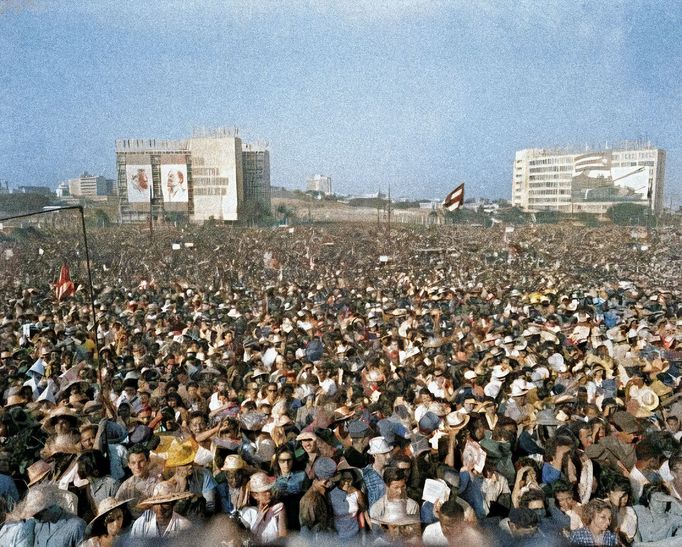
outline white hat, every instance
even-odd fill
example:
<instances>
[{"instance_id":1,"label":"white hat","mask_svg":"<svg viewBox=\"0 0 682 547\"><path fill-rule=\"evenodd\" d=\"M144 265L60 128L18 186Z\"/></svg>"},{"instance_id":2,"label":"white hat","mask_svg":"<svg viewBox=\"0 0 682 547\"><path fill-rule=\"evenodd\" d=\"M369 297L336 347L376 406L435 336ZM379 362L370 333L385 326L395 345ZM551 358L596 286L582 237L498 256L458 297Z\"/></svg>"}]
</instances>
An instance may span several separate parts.
<instances>
[{"instance_id":1,"label":"white hat","mask_svg":"<svg viewBox=\"0 0 682 547\"><path fill-rule=\"evenodd\" d=\"M470 370L466 370L464 373L464 378L467 380L471 380L476 378L478 376L477 375L474 371Z\"/></svg>"},{"instance_id":2,"label":"white hat","mask_svg":"<svg viewBox=\"0 0 682 547\"><path fill-rule=\"evenodd\" d=\"M568 369L565 363L564 356L558 353L553 353L547 360L552 369L558 372L567 372Z\"/></svg>"},{"instance_id":3,"label":"white hat","mask_svg":"<svg viewBox=\"0 0 682 547\"><path fill-rule=\"evenodd\" d=\"M516 397L521 396L527 394L528 390L525 380L518 379L513 382L511 386L512 387L511 392L511 397Z\"/></svg>"},{"instance_id":4,"label":"white hat","mask_svg":"<svg viewBox=\"0 0 682 547\"><path fill-rule=\"evenodd\" d=\"M492 369L492 377L495 378L503 378L507 376L511 371L511 368L507 366L501 365L495 365Z\"/></svg>"},{"instance_id":5,"label":"white hat","mask_svg":"<svg viewBox=\"0 0 682 547\"><path fill-rule=\"evenodd\" d=\"M455 411L450 413L446 417L446 422L449 427L456 429L460 429L464 427L469 421L469 416L464 412L459 411Z\"/></svg>"},{"instance_id":6,"label":"white hat","mask_svg":"<svg viewBox=\"0 0 682 547\"><path fill-rule=\"evenodd\" d=\"M369 442L369 447L368 454L372 455L389 453L392 449L384 437L379 436L372 438Z\"/></svg>"},{"instance_id":7,"label":"white hat","mask_svg":"<svg viewBox=\"0 0 682 547\"><path fill-rule=\"evenodd\" d=\"M484 388L484 394L489 397L495 398L498 395L502 385L502 382L496 381L498 380L492 379Z\"/></svg>"}]
</instances>

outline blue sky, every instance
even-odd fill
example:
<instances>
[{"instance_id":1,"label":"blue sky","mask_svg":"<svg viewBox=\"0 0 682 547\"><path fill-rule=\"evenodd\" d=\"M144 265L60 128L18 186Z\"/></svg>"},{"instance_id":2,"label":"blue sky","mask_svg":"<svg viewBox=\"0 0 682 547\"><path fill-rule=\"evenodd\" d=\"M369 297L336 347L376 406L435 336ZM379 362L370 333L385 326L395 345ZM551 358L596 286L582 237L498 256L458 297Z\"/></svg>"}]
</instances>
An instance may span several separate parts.
<instances>
[{"instance_id":1,"label":"blue sky","mask_svg":"<svg viewBox=\"0 0 682 547\"><path fill-rule=\"evenodd\" d=\"M392 194L414 197L441 197L460 181L466 182L468 196L509 197L514 150L529 147L612 145L626 139L644 138L667 150L666 193L682 203L682 87L679 82L682 65L682 4L675 1L646 2L530 1L354 0L346 2L289 0L195 1L44 1L0 0L0 120L0 178L15 184L56 184L85 170L115 176L115 138L184 138L196 127L237 126L243 139L269 141L272 184L301 189L307 176L318 173L331 175L337 192L358 194L392 186Z\"/></svg>"}]
</instances>

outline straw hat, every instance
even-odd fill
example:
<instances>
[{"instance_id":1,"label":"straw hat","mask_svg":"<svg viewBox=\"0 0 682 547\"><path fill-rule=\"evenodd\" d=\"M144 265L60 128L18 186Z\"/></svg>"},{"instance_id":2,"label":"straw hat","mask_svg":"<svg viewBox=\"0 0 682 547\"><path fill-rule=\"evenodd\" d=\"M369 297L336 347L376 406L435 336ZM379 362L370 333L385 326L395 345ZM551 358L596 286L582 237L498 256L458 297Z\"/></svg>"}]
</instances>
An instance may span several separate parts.
<instances>
[{"instance_id":1,"label":"straw hat","mask_svg":"<svg viewBox=\"0 0 682 547\"><path fill-rule=\"evenodd\" d=\"M274 487L275 483L275 478L270 476L263 472L258 472L252 475L249 481L249 485L251 492L260 493L270 491Z\"/></svg>"},{"instance_id":2,"label":"straw hat","mask_svg":"<svg viewBox=\"0 0 682 547\"><path fill-rule=\"evenodd\" d=\"M463 412L459 411L453 411L447 415L445 419L446 423L451 429L455 429L459 430L466 426L470 419L469 415Z\"/></svg>"},{"instance_id":3,"label":"straw hat","mask_svg":"<svg viewBox=\"0 0 682 547\"><path fill-rule=\"evenodd\" d=\"M88 525L85 533L86 537L90 535L98 520L100 520L112 511L134 500L134 498L130 498L119 501L113 497L107 497L100 502L98 506L98 514L92 519Z\"/></svg>"},{"instance_id":4,"label":"straw hat","mask_svg":"<svg viewBox=\"0 0 682 547\"><path fill-rule=\"evenodd\" d=\"M58 418L63 417L71 418L76 425L80 419L80 418L76 412L72 409L64 406L60 406L51 411L43 421L44 427L49 430L54 428L55 423Z\"/></svg>"},{"instance_id":5,"label":"straw hat","mask_svg":"<svg viewBox=\"0 0 682 547\"><path fill-rule=\"evenodd\" d=\"M191 497L194 495L190 492L180 492L176 491L176 485L169 481L164 481L158 483L154 488L153 495L139 504L139 507L144 508L150 507L154 505L161 504L170 503Z\"/></svg>"},{"instance_id":6,"label":"straw hat","mask_svg":"<svg viewBox=\"0 0 682 547\"><path fill-rule=\"evenodd\" d=\"M167 449L167 457L165 465L168 468L189 465L194 461L198 447L195 441L191 440L179 443L175 438Z\"/></svg>"},{"instance_id":7,"label":"straw hat","mask_svg":"<svg viewBox=\"0 0 682 547\"><path fill-rule=\"evenodd\" d=\"M246 467L246 463L240 455L233 454L226 456L221 471L236 471L244 469Z\"/></svg>"},{"instance_id":8,"label":"straw hat","mask_svg":"<svg viewBox=\"0 0 682 547\"><path fill-rule=\"evenodd\" d=\"M29 489L25 497L11 514L7 514L7 520L11 521L28 519L33 517L38 513L48 508L56 505L67 511L71 511L75 494L61 489L56 485L48 484L39 484Z\"/></svg>"},{"instance_id":9,"label":"straw hat","mask_svg":"<svg viewBox=\"0 0 682 547\"><path fill-rule=\"evenodd\" d=\"M41 454L46 460L57 454L69 454L74 455L79 453L77 444L80 440L80 436L75 434L68 434L66 435L59 435L48 440Z\"/></svg>"},{"instance_id":10,"label":"straw hat","mask_svg":"<svg viewBox=\"0 0 682 547\"><path fill-rule=\"evenodd\" d=\"M421 523L420 514L407 514L407 504L405 499L405 503L395 504L387 504L386 513L374 519L381 525L394 526L401 526L416 525Z\"/></svg>"},{"instance_id":11,"label":"straw hat","mask_svg":"<svg viewBox=\"0 0 682 547\"><path fill-rule=\"evenodd\" d=\"M660 402L659 397L653 390L648 387L640 388L633 397L633 399L638 402L639 408L638 414L643 414L635 417L647 417L658 407Z\"/></svg>"},{"instance_id":12,"label":"straw hat","mask_svg":"<svg viewBox=\"0 0 682 547\"><path fill-rule=\"evenodd\" d=\"M29 481L28 486L30 488L39 482L54 470L54 462L49 463L41 459L35 462L27 468L27 472Z\"/></svg>"}]
</instances>

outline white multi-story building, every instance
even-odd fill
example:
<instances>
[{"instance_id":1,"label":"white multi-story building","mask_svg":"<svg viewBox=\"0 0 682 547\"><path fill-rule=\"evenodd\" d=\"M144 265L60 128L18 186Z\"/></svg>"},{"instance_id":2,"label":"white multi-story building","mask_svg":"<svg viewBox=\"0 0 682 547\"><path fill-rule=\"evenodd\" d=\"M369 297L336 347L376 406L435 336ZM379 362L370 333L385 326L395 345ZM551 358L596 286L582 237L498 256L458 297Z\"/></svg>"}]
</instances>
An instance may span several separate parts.
<instances>
[{"instance_id":1,"label":"white multi-story building","mask_svg":"<svg viewBox=\"0 0 682 547\"><path fill-rule=\"evenodd\" d=\"M315 175L315 176L308 178L306 188L307 191L318 192L322 194L328 195L332 195L332 182L331 177L327 176L319 175Z\"/></svg>"},{"instance_id":2,"label":"white multi-story building","mask_svg":"<svg viewBox=\"0 0 682 547\"><path fill-rule=\"evenodd\" d=\"M114 181L103 176L97 176L84 172L79 177L65 181L68 186L68 194L75 197L85 197L106 196L114 193Z\"/></svg>"},{"instance_id":3,"label":"white multi-story building","mask_svg":"<svg viewBox=\"0 0 682 547\"><path fill-rule=\"evenodd\" d=\"M662 211L666 152L642 142L625 143L617 148L605 150L580 152L552 149L525 149L516 152L512 181L512 205L527 211L538 211L549 210L570 213L584 212L602 214L615 203L632 202L650 206L655 215Z\"/></svg>"}]
</instances>

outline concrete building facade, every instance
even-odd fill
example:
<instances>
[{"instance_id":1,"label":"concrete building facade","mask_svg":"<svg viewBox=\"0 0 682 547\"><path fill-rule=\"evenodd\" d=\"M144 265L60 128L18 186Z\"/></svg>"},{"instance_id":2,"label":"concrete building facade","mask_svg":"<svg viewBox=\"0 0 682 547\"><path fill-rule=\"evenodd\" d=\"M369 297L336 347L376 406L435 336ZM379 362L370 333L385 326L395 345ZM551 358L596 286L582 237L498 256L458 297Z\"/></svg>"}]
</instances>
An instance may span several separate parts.
<instances>
[{"instance_id":1,"label":"concrete building facade","mask_svg":"<svg viewBox=\"0 0 682 547\"><path fill-rule=\"evenodd\" d=\"M112 195L115 190L115 181L111 179L107 179L103 176L96 176L85 172L78 177L65 182L68 184L68 195L75 197L91 197Z\"/></svg>"},{"instance_id":2,"label":"concrete building facade","mask_svg":"<svg viewBox=\"0 0 682 547\"><path fill-rule=\"evenodd\" d=\"M551 210L566 213L577 213L582 212L602 214L616 203L631 202L649 206L654 214L662 212L666 151L641 142L631 142L613 149L580 152L551 149L525 149L516 152L512 178L512 205L530 212Z\"/></svg>"},{"instance_id":3,"label":"concrete building facade","mask_svg":"<svg viewBox=\"0 0 682 547\"><path fill-rule=\"evenodd\" d=\"M253 201L261 203L269 212L271 203L269 151L263 146L243 145L235 129L215 129L211 130L196 130L190 139L179 141L145 140L120 140L116 142L119 203L120 218L124 222L143 222L148 220L150 213L154 219L183 219L193 222L202 223L209 220L236 222L249 210L248 204Z\"/></svg>"},{"instance_id":4,"label":"concrete building facade","mask_svg":"<svg viewBox=\"0 0 682 547\"><path fill-rule=\"evenodd\" d=\"M243 201L242 140L228 131L221 130L196 132L188 142L188 149L191 154L194 189L194 206L193 221L202 222L212 219L222 221L238 221L239 207Z\"/></svg>"},{"instance_id":5,"label":"concrete building facade","mask_svg":"<svg viewBox=\"0 0 682 547\"><path fill-rule=\"evenodd\" d=\"M332 182L331 177L327 176L319 175L315 175L307 179L306 191L318 192L322 194L328 195L332 195Z\"/></svg>"}]
</instances>

